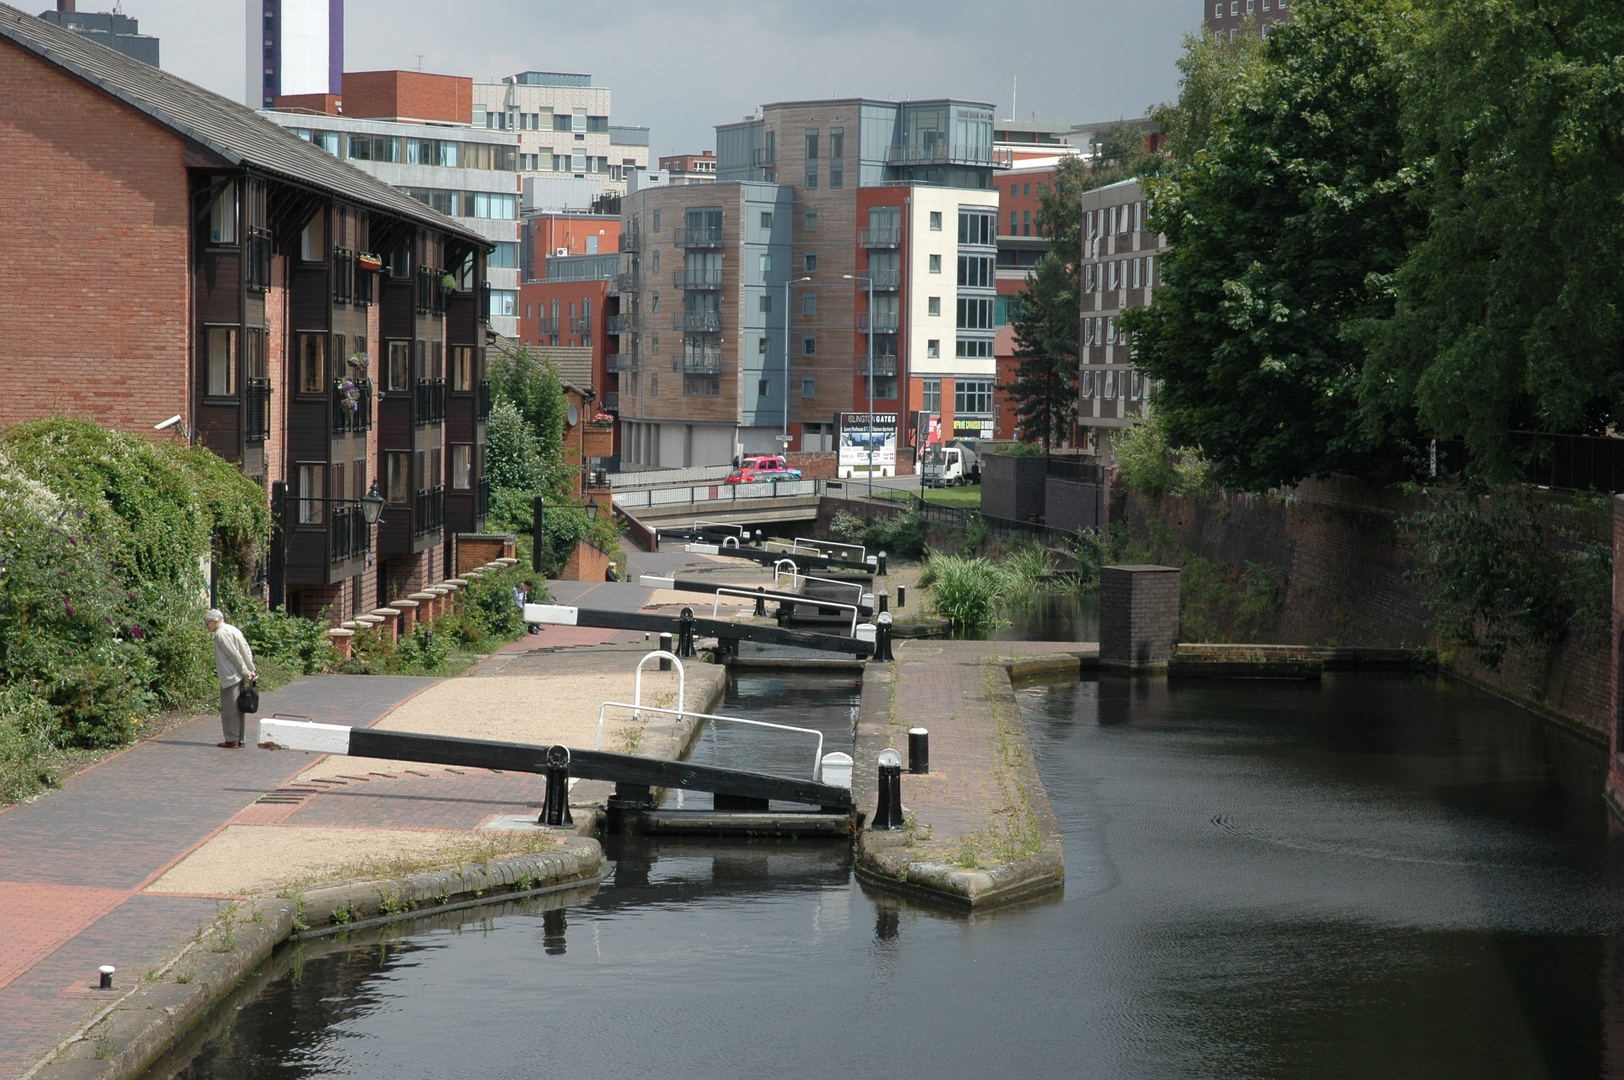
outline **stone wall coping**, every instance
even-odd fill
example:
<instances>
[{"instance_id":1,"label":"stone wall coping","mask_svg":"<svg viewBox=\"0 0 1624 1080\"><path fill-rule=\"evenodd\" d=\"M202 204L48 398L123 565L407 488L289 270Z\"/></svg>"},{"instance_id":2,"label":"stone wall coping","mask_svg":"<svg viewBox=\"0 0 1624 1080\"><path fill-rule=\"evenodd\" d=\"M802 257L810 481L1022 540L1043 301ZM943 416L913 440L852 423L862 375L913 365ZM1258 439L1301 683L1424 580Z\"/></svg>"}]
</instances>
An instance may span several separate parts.
<instances>
[{"instance_id":1,"label":"stone wall coping","mask_svg":"<svg viewBox=\"0 0 1624 1080\"><path fill-rule=\"evenodd\" d=\"M495 560L495 562L505 567L511 567L517 565L518 559L511 557L502 557Z\"/></svg>"},{"instance_id":2,"label":"stone wall coping","mask_svg":"<svg viewBox=\"0 0 1624 1080\"><path fill-rule=\"evenodd\" d=\"M341 627L329 629L327 633L330 638L340 638L353 637L356 632L352 629L346 629Z\"/></svg>"},{"instance_id":3,"label":"stone wall coping","mask_svg":"<svg viewBox=\"0 0 1624 1080\"><path fill-rule=\"evenodd\" d=\"M354 620L348 620L341 623L339 628L352 630L355 628L356 624Z\"/></svg>"},{"instance_id":4,"label":"stone wall coping","mask_svg":"<svg viewBox=\"0 0 1624 1080\"><path fill-rule=\"evenodd\" d=\"M1125 564L1123 565L1113 565L1101 567L1102 571L1113 571L1129 573L1179 573L1179 568L1153 564Z\"/></svg>"},{"instance_id":5,"label":"stone wall coping","mask_svg":"<svg viewBox=\"0 0 1624 1080\"><path fill-rule=\"evenodd\" d=\"M425 590L410 594L410 599L418 601L432 601L438 598L436 593Z\"/></svg>"},{"instance_id":6,"label":"stone wall coping","mask_svg":"<svg viewBox=\"0 0 1624 1080\"><path fill-rule=\"evenodd\" d=\"M383 607L374 609L369 613L374 616L378 616L386 618L397 617L401 614L400 610L392 607Z\"/></svg>"},{"instance_id":7,"label":"stone wall coping","mask_svg":"<svg viewBox=\"0 0 1624 1080\"><path fill-rule=\"evenodd\" d=\"M467 578L455 578L448 579L442 584L461 589L465 589L469 583Z\"/></svg>"},{"instance_id":8,"label":"stone wall coping","mask_svg":"<svg viewBox=\"0 0 1624 1080\"><path fill-rule=\"evenodd\" d=\"M358 617L355 621L357 625L370 629L384 622L383 617L370 615Z\"/></svg>"},{"instance_id":9,"label":"stone wall coping","mask_svg":"<svg viewBox=\"0 0 1624 1080\"><path fill-rule=\"evenodd\" d=\"M392 601L390 606L396 609L404 611L415 609L420 606L420 602L412 599L402 599Z\"/></svg>"}]
</instances>

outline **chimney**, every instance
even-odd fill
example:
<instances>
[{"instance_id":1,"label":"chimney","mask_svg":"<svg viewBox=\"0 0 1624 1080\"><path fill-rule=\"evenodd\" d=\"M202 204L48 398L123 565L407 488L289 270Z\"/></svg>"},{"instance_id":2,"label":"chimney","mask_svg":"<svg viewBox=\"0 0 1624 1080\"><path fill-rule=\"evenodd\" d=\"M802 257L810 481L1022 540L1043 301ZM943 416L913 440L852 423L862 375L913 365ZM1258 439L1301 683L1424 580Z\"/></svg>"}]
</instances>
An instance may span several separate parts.
<instances>
[{"instance_id":1,"label":"chimney","mask_svg":"<svg viewBox=\"0 0 1624 1080\"><path fill-rule=\"evenodd\" d=\"M76 0L57 0L57 11L60 13L76 13Z\"/></svg>"}]
</instances>

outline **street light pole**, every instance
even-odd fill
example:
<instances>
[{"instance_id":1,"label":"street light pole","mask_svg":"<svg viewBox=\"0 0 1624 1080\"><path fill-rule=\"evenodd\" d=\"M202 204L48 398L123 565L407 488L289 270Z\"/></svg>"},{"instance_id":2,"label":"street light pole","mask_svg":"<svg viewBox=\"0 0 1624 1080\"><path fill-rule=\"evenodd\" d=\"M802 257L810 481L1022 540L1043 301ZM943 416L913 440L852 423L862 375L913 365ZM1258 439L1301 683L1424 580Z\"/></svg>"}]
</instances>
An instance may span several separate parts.
<instances>
[{"instance_id":1,"label":"street light pole","mask_svg":"<svg viewBox=\"0 0 1624 1080\"><path fill-rule=\"evenodd\" d=\"M843 275L844 279L865 281L867 286L867 312L869 323L866 339L867 367L867 414L866 427L868 454L868 475L867 494L870 499L873 494L874 448L873 443L874 423L873 425L874 337L876 327L874 307L874 280L872 271L867 273Z\"/></svg>"},{"instance_id":2,"label":"street light pole","mask_svg":"<svg viewBox=\"0 0 1624 1080\"><path fill-rule=\"evenodd\" d=\"M784 305L784 378L783 429L781 437L781 452L787 453L790 440L788 434L790 390L790 328L791 316L790 312L791 296L790 288L792 283L809 282L813 279L809 276L793 279L786 276L784 287L785 296Z\"/></svg>"}]
</instances>

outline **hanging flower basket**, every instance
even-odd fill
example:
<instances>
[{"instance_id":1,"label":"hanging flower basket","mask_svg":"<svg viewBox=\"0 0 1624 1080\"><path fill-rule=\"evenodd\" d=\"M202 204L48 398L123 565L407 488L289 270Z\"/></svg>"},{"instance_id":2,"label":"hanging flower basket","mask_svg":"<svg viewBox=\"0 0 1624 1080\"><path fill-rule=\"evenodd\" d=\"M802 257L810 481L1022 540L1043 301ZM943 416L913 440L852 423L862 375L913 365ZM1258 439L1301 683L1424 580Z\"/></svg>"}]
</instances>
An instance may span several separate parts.
<instances>
[{"instance_id":1,"label":"hanging flower basket","mask_svg":"<svg viewBox=\"0 0 1624 1080\"><path fill-rule=\"evenodd\" d=\"M441 286L442 290L448 292L455 291L457 287L457 279L452 273L446 273L441 280Z\"/></svg>"},{"instance_id":2,"label":"hanging flower basket","mask_svg":"<svg viewBox=\"0 0 1624 1080\"><path fill-rule=\"evenodd\" d=\"M353 379L345 379L340 381L339 386L341 397L339 404L341 408L346 410L353 414L359 411L360 390L358 382Z\"/></svg>"},{"instance_id":3,"label":"hanging flower basket","mask_svg":"<svg viewBox=\"0 0 1624 1080\"><path fill-rule=\"evenodd\" d=\"M357 265L360 270L371 272L381 271L384 263L379 255L362 252L357 256Z\"/></svg>"},{"instance_id":4,"label":"hanging flower basket","mask_svg":"<svg viewBox=\"0 0 1624 1080\"><path fill-rule=\"evenodd\" d=\"M606 412L599 412L592 418L591 422L594 426L603 427L612 427L615 422L615 416Z\"/></svg>"}]
</instances>

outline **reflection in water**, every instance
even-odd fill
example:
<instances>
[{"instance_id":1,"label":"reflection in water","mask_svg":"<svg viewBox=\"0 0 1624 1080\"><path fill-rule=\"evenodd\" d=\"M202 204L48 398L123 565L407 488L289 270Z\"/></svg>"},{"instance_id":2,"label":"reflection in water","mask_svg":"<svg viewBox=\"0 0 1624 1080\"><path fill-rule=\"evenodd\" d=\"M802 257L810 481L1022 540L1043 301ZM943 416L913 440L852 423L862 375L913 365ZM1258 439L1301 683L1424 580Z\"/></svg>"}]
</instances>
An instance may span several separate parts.
<instances>
[{"instance_id":1,"label":"reflection in water","mask_svg":"<svg viewBox=\"0 0 1624 1080\"><path fill-rule=\"evenodd\" d=\"M1172 683L1148 679L1033 686L1019 693L1035 753L1067 840L1065 899L967 918L857 886L844 847L820 843L609 843L612 880L563 911L499 909L474 922L426 920L403 929L407 937L310 944L297 970L283 957L179 1072L186 1077L498 1075L752 1077L869 1071L921 1076L1371 1078L1624 1076L1624 906L1619 900L1621 840L1599 799L1602 752L1504 703L1460 685L1409 676L1331 675L1322 683Z\"/></svg>"}]
</instances>

